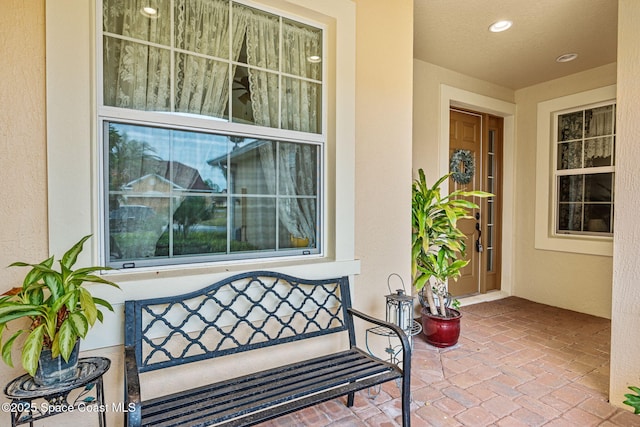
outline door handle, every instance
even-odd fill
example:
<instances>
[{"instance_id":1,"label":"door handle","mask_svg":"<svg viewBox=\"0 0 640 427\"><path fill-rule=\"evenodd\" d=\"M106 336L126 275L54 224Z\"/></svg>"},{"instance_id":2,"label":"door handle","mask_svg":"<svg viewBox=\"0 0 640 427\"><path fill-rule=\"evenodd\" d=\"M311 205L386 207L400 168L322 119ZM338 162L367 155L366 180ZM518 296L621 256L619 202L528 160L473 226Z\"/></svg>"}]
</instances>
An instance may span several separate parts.
<instances>
[{"instance_id":1,"label":"door handle","mask_svg":"<svg viewBox=\"0 0 640 427\"><path fill-rule=\"evenodd\" d=\"M476 251L480 253L483 252L483 246L481 242L481 236L482 232L481 230L480 223L478 222L477 221L475 227L478 232L478 236L476 242L475 241ZM476 219L479 219L479 213L476 213Z\"/></svg>"}]
</instances>

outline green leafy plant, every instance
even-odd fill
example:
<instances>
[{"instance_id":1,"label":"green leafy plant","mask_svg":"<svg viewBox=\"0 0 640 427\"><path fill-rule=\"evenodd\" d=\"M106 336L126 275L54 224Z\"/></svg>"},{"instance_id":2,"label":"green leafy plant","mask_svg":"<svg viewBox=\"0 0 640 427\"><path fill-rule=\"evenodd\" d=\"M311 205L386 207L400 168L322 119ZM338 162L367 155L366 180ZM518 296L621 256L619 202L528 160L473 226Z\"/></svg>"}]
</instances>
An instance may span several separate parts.
<instances>
[{"instance_id":1,"label":"green leafy plant","mask_svg":"<svg viewBox=\"0 0 640 427\"><path fill-rule=\"evenodd\" d=\"M67 251L59 261L59 271L54 269L54 256L36 264L16 262L9 266L32 267L25 277L22 285L7 292L0 297L0 344L3 361L13 368L11 353L13 346L19 336L26 334L21 357L22 367L33 376L36 372L41 351L45 347L50 349L54 358L60 355L67 361L79 337L83 339L96 321L103 322L103 315L98 305L113 311L112 306L106 301L92 296L82 284L89 282L109 285L119 288L116 284L94 274L100 270L105 270L110 268L98 266L72 269L75 264L84 244L92 235L84 237ZM30 328L16 330L5 341L4 336L5 332L9 333L9 322L27 317L30 321Z\"/></svg>"},{"instance_id":2,"label":"green leafy plant","mask_svg":"<svg viewBox=\"0 0 640 427\"><path fill-rule=\"evenodd\" d=\"M628 399L622 402L634 408L634 414L640 414L640 388L632 386L627 387L635 393L634 395L630 393L623 395Z\"/></svg>"},{"instance_id":3,"label":"green leafy plant","mask_svg":"<svg viewBox=\"0 0 640 427\"><path fill-rule=\"evenodd\" d=\"M439 187L452 175L448 174L441 177L430 187L426 182L424 171L420 168L418 179L414 180L412 188L412 271L413 283L418 292L424 289L431 314L448 317L446 302L448 294L447 279L457 279L468 262L464 259L466 248L466 236L457 226L457 221L464 218L471 218L469 211L478 208L477 204L465 198L474 197L489 197L494 195L481 191L467 191L457 190L443 196ZM434 294L438 296L438 305L436 306ZM432 277L434 282L426 287Z\"/></svg>"}]
</instances>

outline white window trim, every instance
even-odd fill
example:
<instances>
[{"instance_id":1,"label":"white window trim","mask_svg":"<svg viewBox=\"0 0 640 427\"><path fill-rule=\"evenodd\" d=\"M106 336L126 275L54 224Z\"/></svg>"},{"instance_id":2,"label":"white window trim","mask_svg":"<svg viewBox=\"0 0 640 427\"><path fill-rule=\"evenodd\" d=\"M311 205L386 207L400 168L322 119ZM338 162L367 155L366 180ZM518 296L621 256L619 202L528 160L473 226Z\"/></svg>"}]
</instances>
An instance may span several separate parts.
<instances>
[{"instance_id":1,"label":"white window trim","mask_svg":"<svg viewBox=\"0 0 640 427\"><path fill-rule=\"evenodd\" d=\"M142 259L134 259L123 264L139 265L133 268L138 270L162 269L206 263L226 264L240 262L288 261L299 258L322 258L326 257L325 209L327 193L325 188L327 132L328 113L326 76L328 72L327 60L323 57L321 81L284 73L280 62L280 68L275 72L279 78L290 77L321 84L322 90L321 133L303 132L286 129L234 122L230 116L228 120L211 117L167 112L157 112L123 108L104 105L103 92L103 55L102 46L105 33L99 28L103 21L102 11L99 7L103 1L96 0L97 6L95 23L97 31L95 36L96 66L96 83L98 144L100 148L98 168L102 168L103 172L98 178L99 193L102 194L98 210L100 214L97 236L100 265L119 265L124 263L110 261L106 248L107 234L107 187L105 170L108 161L105 149L106 144L104 132L100 131L106 122L156 127L217 135L225 134L268 139L275 141L292 142L318 146L320 157L318 167L319 184L317 190L317 234L316 245L308 254L302 255L302 250L272 250L241 253L207 254L154 259L150 261ZM328 27L326 23L319 22L262 4L245 0L233 0L236 4L246 5L277 16L281 19L291 20L322 30L323 55L327 54L328 38ZM163 47L174 53L175 47L172 45ZM282 33L280 33L279 45L282 45ZM223 58L219 61L229 62L228 58Z\"/></svg>"},{"instance_id":2,"label":"white window trim","mask_svg":"<svg viewBox=\"0 0 640 427\"><path fill-rule=\"evenodd\" d=\"M552 187L553 191L552 197L553 203L552 208L554 222L553 230L554 236L565 236L569 235L576 236L607 237L612 238L612 233L601 233L585 231L558 231L559 216L558 209L559 209L558 196L558 179L563 176L575 176L606 173L615 173L615 165L594 167L587 167L568 169L557 169L558 159L558 145L563 142L558 140L557 134L558 124L558 119L561 115L576 112L583 112L589 109L605 106L616 106L615 99L606 101L561 111L557 111L553 112L553 134L552 147L553 157L552 161L553 169L553 183ZM582 201L583 206L588 202Z\"/></svg>"},{"instance_id":3,"label":"white window trim","mask_svg":"<svg viewBox=\"0 0 640 427\"><path fill-rule=\"evenodd\" d=\"M554 113L561 111L604 102L616 100L616 85L612 85L538 103L537 114L536 192L535 227L535 249L606 256L613 256L613 238L609 236L602 236L567 234L556 234L555 229L555 155L555 142Z\"/></svg>"},{"instance_id":4,"label":"white window trim","mask_svg":"<svg viewBox=\"0 0 640 427\"><path fill-rule=\"evenodd\" d=\"M82 349L110 346L122 343L122 302L129 299L156 297L196 289L232 273L260 269L267 269L309 278L323 278L359 274L361 262L355 258L355 110L356 6L354 2L341 0L262 0L258 4L273 7L326 24L328 41L326 58L328 71L324 79L328 87L327 140L324 184L326 192L324 241L326 254L323 259L288 259L179 266L171 269L149 269L145 271L115 271L110 278L120 285L122 291L99 285L92 285L94 295L108 300L114 305L115 313L105 313L105 322L92 329L87 339L82 342ZM56 0L46 2L46 54L48 205L49 252L59 255L83 235L100 232L98 215L101 195L96 188L101 175L99 157L96 101L95 2L84 0ZM99 262L98 239L94 238L87 243L78 265L94 265Z\"/></svg>"}]
</instances>

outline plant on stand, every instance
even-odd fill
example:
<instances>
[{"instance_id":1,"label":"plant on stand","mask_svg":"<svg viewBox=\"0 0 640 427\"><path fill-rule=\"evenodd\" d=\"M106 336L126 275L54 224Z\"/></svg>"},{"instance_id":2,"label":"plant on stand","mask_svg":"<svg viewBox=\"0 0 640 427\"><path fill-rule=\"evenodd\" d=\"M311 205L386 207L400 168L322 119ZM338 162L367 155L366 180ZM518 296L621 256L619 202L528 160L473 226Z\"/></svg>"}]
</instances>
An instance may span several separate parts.
<instances>
[{"instance_id":1,"label":"plant on stand","mask_svg":"<svg viewBox=\"0 0 640 427\"><path fill-rule=\"evenodd\" d=\"M458 278L469 261L464 259L466 248L465 235L457 226L458 219L471 218L469 211L478 208L477 204L465 198L476 197L489 197L493 194L477 190L471 191L456 190L443 197L440 187L452 174L445 174L430 187L426 182L424 171L420 168L418 179L414 180L412 188L412 273L414 288L426 297L426 305L423 309L423 329L428 338L432 327L424 324L425 314L445 319L450 318L458 320L458 335L460 314L457 310L447 307L447 303L450 299L446 280ZM433 344L440 346L453 345L458 340L456 336L445 342L438 342ZM451 344L452 339L456 340Z\"/></svg>"},{"instance_id":2,"label":"plant on stand","mask_svg":"<svg viewBox=\"0 0 640 427\"><path fill-rule=\"evenodd\" d=\"M38 384L45 385L75 377L75 366L64 366L61 372L42 372L43 367L52 364L59 368L67 362L77 362L78 342L80 338L84 338L96 321L103 322L103 315L98 305L113 311L112 307L107 301L94 297L83 285L87 282L104 284L118 288L116 284L97 275L94 273L110 268L98 266L73 269L84 244L92 235L84 237L67 251L59 261L59 271L54 268L54 256L36 264L16 262L10 266L31 267L24 279L22 286L11 289L0 297L0 344L3 361L13 368L11 353L13 346L19 336L25 334L26 338L22 347L21 361L24 368L35 379ZM5 340L3 334L9 331L9 324L15 320L26 318L30 321L28 329L17 329Z\"/></svg>"}]
</instances>

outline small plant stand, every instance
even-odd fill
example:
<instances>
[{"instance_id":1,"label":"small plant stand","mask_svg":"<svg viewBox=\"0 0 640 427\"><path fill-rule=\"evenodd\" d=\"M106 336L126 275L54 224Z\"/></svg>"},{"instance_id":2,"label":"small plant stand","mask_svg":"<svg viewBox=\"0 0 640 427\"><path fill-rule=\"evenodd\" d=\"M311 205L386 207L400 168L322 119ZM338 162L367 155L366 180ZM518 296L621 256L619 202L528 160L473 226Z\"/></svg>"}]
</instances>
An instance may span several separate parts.
<instances>
[{"instance_id":1,"label":"small plant stand","mask_svg":"<svg viewBox=\"0 0 640 427\"><path fill-rule=\"evenodd\" d=\"M373 356L376 356L370 347L369 338L370 334L385 337L389 340L384 350L387 355L387 361L400 366L402 362L401 356L402 354L402 344L393 344L392 339L395 335L393 331L383 326L379 326L377 327L373 327L366 330L366 347L368 352ZM420 322L413 320L412 326L407 335L412 351L413 349L413 336L418 335L422 330L422 326ZM381 385L369 388L368 392L369 398L375 398L380 393ZM400 382L395 383L400 387Z\"/></svg>"},{"instance_id":2,"label":"small plant stand","mask_svg":"<svg viewBox=\"0 0 640 427\"><path fill-rule=\"evenodd\" d=\"M399 344L394 344L391 339L395 336L394 332L387 328L382 326L366 329L366 345L367 349L371 355L375 356L369 345L369 335L371 334L386 337L388 338L388 343L384 353L387 353L387 360L392 363L397 364L403 362L399 356L402 354L402 346ZM408 332L407 336L413 350L413 337L422 331L422 326L419 321L414 320L411 328Z\"/></svg>"},{"instance_id":3,"label":"small plant stand","mask_svg":"<svg viewBox=\"0 0 640 427\"><path fill-rule=\"evenodd\" d=\"M104 401L103 376L110 367L110 360L102 357L79 358L78 365L78 378L48 386L37 385L29 374L25 374L12 380L4 389L4 393L11 401L3 406L3 412L10 412L12 427L28 423L31 427L35 421L62 413L73 412L97 412L100 427L106 427L106 412L115 408L107 408ZM70 394L74 400L69 401Z\"/></svg>"}]
</instances>

